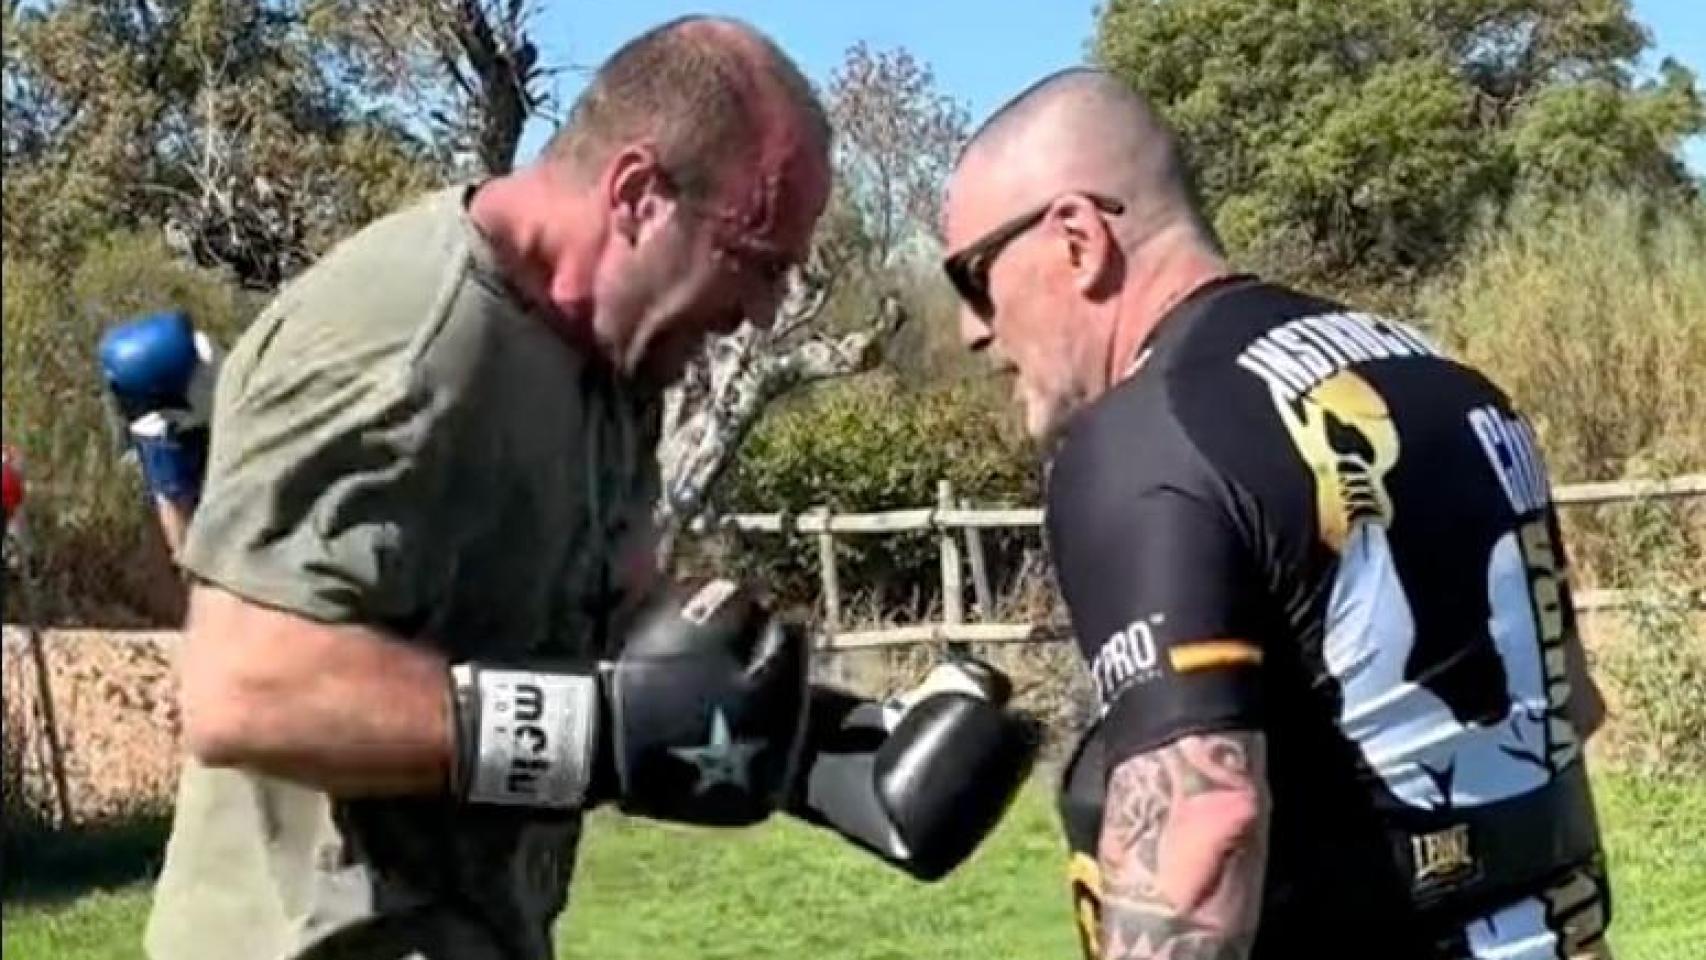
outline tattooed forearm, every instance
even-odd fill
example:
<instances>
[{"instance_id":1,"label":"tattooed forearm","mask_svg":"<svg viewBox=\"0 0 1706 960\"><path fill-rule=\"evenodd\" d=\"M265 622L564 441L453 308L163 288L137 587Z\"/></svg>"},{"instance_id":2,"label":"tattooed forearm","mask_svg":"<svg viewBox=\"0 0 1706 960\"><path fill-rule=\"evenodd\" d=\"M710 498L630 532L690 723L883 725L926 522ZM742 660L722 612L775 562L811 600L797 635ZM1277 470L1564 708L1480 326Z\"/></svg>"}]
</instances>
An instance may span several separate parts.
<instances>
[{"instance_id":1,"label":"tattooed forearm","mask_svg":"<svg viewBox=\"0 0 1706 960\"><path fill-rule=\"evenodd\" d=\"M1244 960L1254 939L1266 853L1268 797L1265 782L1265 744L1260 732L1233 732L1185 737L1165 747L1126 760L1115 769L1110 780L1099 852L1104 882L1102 941L1105 960Z\"/></svg>"}]
</instances>

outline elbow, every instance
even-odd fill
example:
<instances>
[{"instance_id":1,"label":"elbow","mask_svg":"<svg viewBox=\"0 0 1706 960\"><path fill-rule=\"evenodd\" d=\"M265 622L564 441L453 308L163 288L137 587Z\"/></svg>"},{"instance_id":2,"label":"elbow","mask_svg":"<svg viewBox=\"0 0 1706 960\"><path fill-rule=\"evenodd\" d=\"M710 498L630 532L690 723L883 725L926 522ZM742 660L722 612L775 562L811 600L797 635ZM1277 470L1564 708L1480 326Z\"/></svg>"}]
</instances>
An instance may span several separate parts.
<instances>
[{"instance_id":1,"label":"elbow","mask_svg":"<svg viewBox=\"0 0 1706 960\"><path fill-rule=\"evenodd\" d=\"M1245 911L1231 908L1231 903L1253 895L1259 884L1265 855L1268 809L1262 791L1253 788L1226 790L1200 796L1175 813L1175 819L1161 839L1159 892L1174 908L1187 915L1209 914L1227 921Z\"/></svg>"},{"instance_id":2,"label":"elbow","mask_svg":"<svg viewBox=\"0 0 1706 960\"><path fill-rule=\"evenodd\" d=\"M258 685L222 637L210 637L192 627L186 636L179 678L182 748L196 762L208 767L235 767L248 765L260 757L264 745L261 740L269 712L265 685Z\"/></svg>"},{"instance_id":3,"label":"elbow","mask_svg":"<svg viewBox=\"0 0 1706 960\"><path fill-rule=\"evenodd\" d=\"M244 697L239 690L204 677L194 683L187 675L181 696L182 714L182 742L185 752L201 765L212 767L242 766L254 759L258 752L252 724L248 718L254 713L243 704Z\"/></svg>"}]
</instances>

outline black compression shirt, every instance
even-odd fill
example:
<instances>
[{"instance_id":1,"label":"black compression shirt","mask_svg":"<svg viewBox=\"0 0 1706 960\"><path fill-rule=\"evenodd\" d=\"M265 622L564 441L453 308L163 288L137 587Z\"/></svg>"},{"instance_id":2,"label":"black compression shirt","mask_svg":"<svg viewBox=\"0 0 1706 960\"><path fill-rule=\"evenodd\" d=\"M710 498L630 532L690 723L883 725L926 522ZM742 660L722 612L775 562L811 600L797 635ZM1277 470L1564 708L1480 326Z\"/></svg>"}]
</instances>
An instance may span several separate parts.
<instances>
[{"instance_id":1,"label":"black compression shirt","mask_svg":"<svg viewBox=\"0 0 1706 960\"><path fill-rule=\"evenodd\" d=\"M1073 419L1052 461L1046 524L1065 602L1101 702L1094 789L1121 760L1191 733L1250 728L1266 733L1273 804L1269 861L1258 957L1402 956L1405 946L1457 936L1468 954L1466 924L1557 878L1557 871L1595 848L1590 811L1574 810L1576 835L1547 821L1582 798L1553 787L1580 772L1581 706L1593 696L1569 682L1580 655L1547 478L1531 429L1500 391L1476 372L1443 357L1415 329L1249 278L1229 278L1200 291L1161 322L1130 377ZM1521 839L1499 825L1514 818L1539 825Z\"/></svg>"}]
</instances>

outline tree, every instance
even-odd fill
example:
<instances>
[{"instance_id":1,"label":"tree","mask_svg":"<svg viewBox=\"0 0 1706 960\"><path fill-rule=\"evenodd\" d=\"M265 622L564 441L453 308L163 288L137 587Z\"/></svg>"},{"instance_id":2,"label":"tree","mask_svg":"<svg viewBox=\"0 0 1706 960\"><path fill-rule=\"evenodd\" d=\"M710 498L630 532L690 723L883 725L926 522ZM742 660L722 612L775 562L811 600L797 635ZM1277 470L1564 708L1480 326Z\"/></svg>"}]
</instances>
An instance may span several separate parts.
<instances>
[{"instance_id":1,"label":"tree","mask_svg":"<svg viewBox=\"0 0 1706 960\"><path fill-rule=\"evenodd\" d=\"M902 242L920 233L933 234L937 228L942 185L967 134L967 113L954 100L936 91L932 70L903 48L875 52L861 41L849 49L829 85L829 111L838 139L838 182L843 184L843 199L867 230L871 263L887 265Z\"/></svg>"},{"instance_id":2,"label":"tree","mask_svg":"<svg viewBox=\"0 0 1706 960\"><path fill-rule=\"evenodd\" d=\"M1546 195L1580 195L1594 187L1623 183L1640 186L1671 185L1688 177L1678 156L1679 131L1696 131L1703 126L1701 103L1691 71L1668 59L1661 64L1658 81L1637 97L1626 96L1615 84L1596 80L1548 89L1538 93L1530 106L1514 119L1507 141L1530 189Z\"/></svg>"},{"instance_id":3,"label":"tree","mask_svg":"<svg viewBox=\"0 0 1706 960\"><path fill-rule=\"evenodd\" d=\"M539 7L524 0L310 0L306 16L312 30L335 48L350 76L364 77L364 86L383 94L388 108L411 119L446 155L444 161L460 173L491 176L510 171L526 121L549 111L553 98L547 84L558 71L543 65L529 31Z\"/></svg>"},{"instance_id":4,"label":"tree","mask_svg":"<svg viewBox=\"0 0 1706 960\"><path fill-rule=\"evenodd\" d=\"M1435 269L1455 252L1477 211L1501 208L1518 193L1568 191L1608 177L1658 194L1693 189L1678 156L1682 139L1706 127L1700 94L1686 68L1667 63L1657 81L1636 82L1635 61L1649 41L1624 0L1368 0L1354 4L1322 4L1288 0L1112 0L1099 15L1094 56L1149 96L1181 131L1209 211L1229 245L1266 269L1329 285L1404 281Z\"/></svg>"},{"instance_id":5,"label":"tree","mask_svg":"<svg viewBox=\"0 0 1706 960\"><path fill-rule=\"evenodd\" d=\"M163 230L171 249L198 262L227 268L244 285L271 290L347 232L446 176L445 152L384 103L386 90L340 64L337 49L312 29L302 0L60 0L55 2L6 4L5 241L47 260L73 260L83 245L114 230L147 225Z\"/></svg>"}]
</instances>

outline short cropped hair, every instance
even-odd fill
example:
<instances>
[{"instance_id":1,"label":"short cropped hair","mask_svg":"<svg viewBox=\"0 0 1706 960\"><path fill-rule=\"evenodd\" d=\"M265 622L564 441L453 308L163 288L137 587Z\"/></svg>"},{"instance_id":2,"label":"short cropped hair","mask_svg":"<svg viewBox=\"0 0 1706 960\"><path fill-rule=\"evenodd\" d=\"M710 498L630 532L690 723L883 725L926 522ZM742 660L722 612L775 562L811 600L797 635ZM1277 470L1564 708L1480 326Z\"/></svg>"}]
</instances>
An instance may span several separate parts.
<instances>
[{"instance_id":1,"label":"short cropped hair","mask_svg":"<svg viewBox=\"0 0 1706 960\"><path fill-rule=\"evenodd\" d=\"M778 95L806 123L806 133L828 150L831 129L821 102L798 66L774 43L742 22L694 15L660 24L626 43L599 67L587 89L578 97L567 120L545 147L546 158L588 170L605 163L613 149L646 137L655 143L660 163L679 189L691 196L709 197L727 167L751 157L763 121L761 97Z\"/></svg>"}]
</instances>

